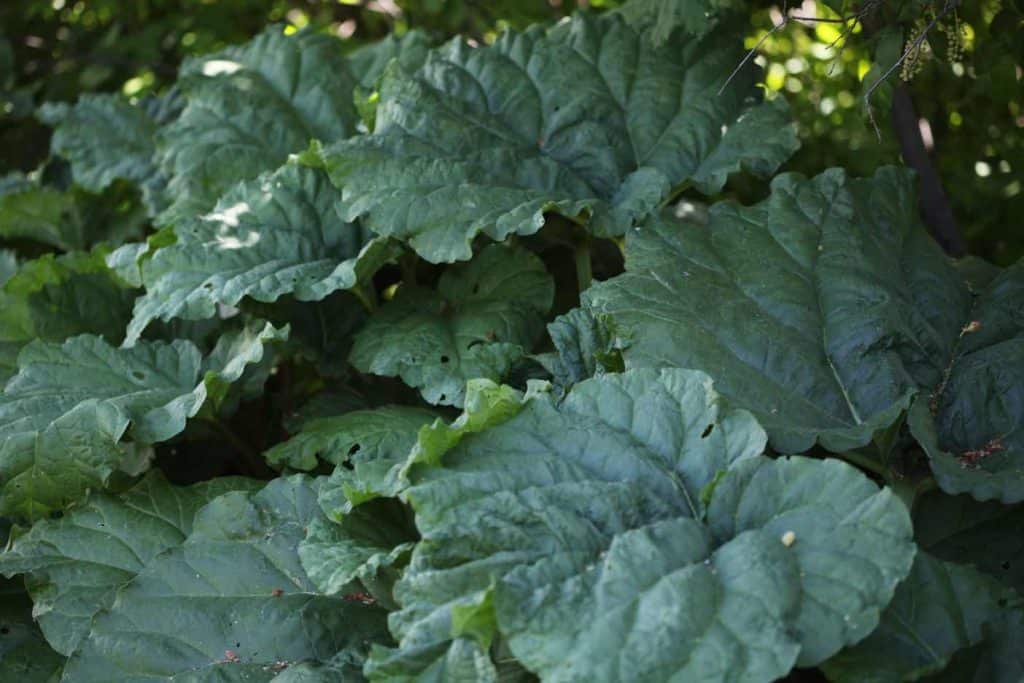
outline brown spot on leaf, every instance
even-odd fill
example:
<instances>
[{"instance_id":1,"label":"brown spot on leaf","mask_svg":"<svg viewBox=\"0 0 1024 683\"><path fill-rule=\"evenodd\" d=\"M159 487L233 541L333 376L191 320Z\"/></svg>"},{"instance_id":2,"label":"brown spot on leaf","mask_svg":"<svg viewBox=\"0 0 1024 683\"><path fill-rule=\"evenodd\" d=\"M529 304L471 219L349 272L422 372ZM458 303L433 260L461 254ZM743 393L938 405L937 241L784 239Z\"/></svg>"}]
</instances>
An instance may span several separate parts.
<instances>
[{"instance_id":1,"label":"brown spot on leaf","mask_svg":"<svg viewBox=\"0 0 1024 683\"><path fill-rule=\"evenodd\" d=\"M996 437L980 448L964 451L958 458L962 465L967 468L976 467L980 461L999 451L1005 450L1005 447L1000 438Z\"/></svg>"}]
</instances>

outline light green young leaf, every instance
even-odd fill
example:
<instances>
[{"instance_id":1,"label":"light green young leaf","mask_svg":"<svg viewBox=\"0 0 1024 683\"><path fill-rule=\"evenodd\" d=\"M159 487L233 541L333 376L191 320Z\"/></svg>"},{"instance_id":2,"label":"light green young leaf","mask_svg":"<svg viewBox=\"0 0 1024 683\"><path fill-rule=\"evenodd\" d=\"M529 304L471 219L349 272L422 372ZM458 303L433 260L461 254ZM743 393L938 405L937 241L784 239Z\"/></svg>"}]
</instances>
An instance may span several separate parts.
<instances>
[{"instance_id":1,"label":"light green young leaf","mask_svg":"<svg viewBox=\"0 0 1024 683\"><path fill-rule=\"evenodd\" d=\"M357 81L342 53L342 43L336 37L306 30L286 37L281 26L273 26L246 44L188 60L182 66L179 84L187 103L179 119L161 131L160 157L162 169L170 179L167 190L174 202L158 221L163 225L211 211L219 198L240 181L252 179L283 164L291 154L302 152L314 138L328 142L354 134L358 117L351 97Z\"/></svg>"},{"instance_id":2,"label":"light green young leaf","mask_svg":"<svg viewBox=\"0 0 1024 683\"><path fill-rule=\"evenodd\" d=\"M215 479L188 487L174 486L157 473L153 473L122 495L95 494L60 518L39 521L26 533L16 538L0 557L0 572L8 576L23 573L40 626L51 646L66 656L70 655L89 631L93 616L113 604L116 591L131 580L158 554L181 543L191 532L193 517L197 510L215 497L232 490L256 490L263 482L238 478Z\"/></svg>"},{"instance_id":3,"label":"light green young leaf","mask_svg":"<svg viewBox=\"0 0 1024 683\"><path fill-rule=\"evenodd\" d=\"M692 225L663 216L647 223L627 238L627 273L587 290L584 303L594 312L607 313L629 339L623 354L627 367L672 366L701 369L714 374L716 387L735 404L752 410L768 431L776 451L800 452L817 443L840 452L867 444L874 432L893 423L918 388L939 384L971 305L970 295L956 271L920 223L910 174L888 167L869 179L848 179L841 170L833 169L810 180L787 174L773 180L771 198L749 208L725 202L712 207L709 226Z\"/></svg>"},{"instance_id":4,"label":"light green young leaf","mask_svg":"<svg viewBox=\"0 0 1024 683\"><path fill-rule=\"evenodd\" d=\"M910 574L899 586L877 629L869 637L825 662L822 667L829 680L838 683L898 683L915 680L943 669L957 651L981 642L984 636L983 626L997 617L1000 611L999 601L1009 592L1003 585L971 568L938 560L919 551Z\"/></svg>"},{"instance_id":5,"label":"light green young leaf","mask_svg":"<svg viewBox=\"0 0 1024 683\"><path fill-rule=\"evenodd\" d=\"M224 386L240 379L247 365L261 361L264 345L281 337L284 333L269 326L226 336L207 360L191 342L141 342L133 348L114 348L97 336L81 335L60 344L32 342L19 354L19 372L7 384L0 399L0 477L4 482L0 497L0 513L35 519L81 498L88 490L102 487L132 453L119 443L126 433L135 444L151 444L169 439L184 430L187 418L195 416L207 401L212 411L224 393Z\"/></svg>"},{"instance_id":6,"label":"light green young leaf","mask_svg":"<svg viewBox=\"0 0 1024 683\"><path fill-rule=\"evenodd\" d=\"M728 173L743 167L758 173L771 172L798 147L783 100L759 104L756 67L744 68L720 96L718 90L743 55L742 44L720 34L692 40L679 34L665 47L655 47L619 16L579 16L567 26L504 35L491 46L478 49L458 40L430 53L423 67L411 74L392 63L382 79L374 134L339 142L323 153L331 178L344 192L343 215L350 220L360 216L375 233L403 238L428 262L448 262L470 259L472 240L481 233L499 241L511 234L532 234L541 228L548 212L587 223L598 236L620 235L685 183L709 194L720 190Z\"/></svg>"},{"instance_id":7,"label":"light green young leaf","mask_svg":"<svg viewBox=\"0 0 1024 683\"><path fill-rule=\"evenodd\" d=\"M360 371L387 376L399 376L408 385L418 389L428 403L444 405L462 405L466 380L477 378L501 380L514 363L528 353L543 332L543 318L553 302L554 284L540 259L529 252L491 244L471 262L450 267L441 277L436 292L415 286L399 288L394 300L384 305L356 336L349 361Z\"/></svg>"},{"instance_id":8,"label":"light green young leaf","mask_svg":"<svg viewBox=\"0 0 1024 683\"><path fill-rule=\"evenodd\" d=\"M493 590L497 630L520 663L546 681L775 680L797 664L812 665L869 634L898 582L909 572L914 550L908 513L900 501L842 462L760 458L767 437L748 412L730 409L710 388L710 380L700 372L637 370L582 381L557 408L548 397L534 396L515 417L486 431L465 436L436 467L411 469L412 486L402 494L414 507L422 537L395 594L403 608L390 622L401 648L372 656L369 672L381 665L413 675L443 656L453 635L453 612ZM707 507L699 494L717 478Z\"/></svg>"},{"instance_id":9,"label":"light green young leaf","mask_svg":"<svg viewBox=\"0 0 1024 683\"><path fill-rule=\"evenodd\" d=\"M318 301L336 291L364 284L381 265L398 255L398 246L389 240L369 237L357 226L340 220L335 208L340 193L333 188L322 171L290 163L274 173L238 185L219 201L213 213L185 222L175 228L176 241L157 250L141 264L141 278L147 292L137 300L133 320L128 327L127 342L134 342L152 320L201 319L216 316L218 304L234 306L247 297L269 303L288 293L300 301Z\"/></svg>"},{"instance_id":10,"label":"light green young leaf","mask_svg":"<svg viewBox=\"0 0 1024 683\"><path fill-rule=\"evenodd\" d=\"M378 608L319 593L302 568L296 551L308 523L320 513L317 503L318 481L299 476L274 480L258 493L232 492L215 499L196 515L191 535L181 545L155 557L132 582L121 588L112 607L95 618L89 635L69 661L63 679L65 683L144 683L173 680L214 683L269 682L292 662L328 662L342 650L364 651L368 643L385 639L385 612Z\"/></svg>"}]
</instances>

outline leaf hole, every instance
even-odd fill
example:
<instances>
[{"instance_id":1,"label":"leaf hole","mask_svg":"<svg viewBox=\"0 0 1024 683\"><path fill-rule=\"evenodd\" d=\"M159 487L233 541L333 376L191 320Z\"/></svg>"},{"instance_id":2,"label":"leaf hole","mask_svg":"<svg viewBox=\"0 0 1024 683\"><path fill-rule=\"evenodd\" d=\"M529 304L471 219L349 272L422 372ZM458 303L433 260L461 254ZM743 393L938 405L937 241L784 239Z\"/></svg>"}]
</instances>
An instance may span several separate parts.
<instances>
[{"instance_id":1,"label":"leaf hole","mask_svg":"<svg viewBox=\"0 0 1024 683\"><path fill-rule=\"evenodd\" d=\"M447 355L442 355L440 358L440 363L445 364L449 363L450 359Z\"/></svg>"},{"instance_id":2,"label":"leaf hole","mask_svg":"<svg viewBox=\"0 0 1024 683\"><path fill-rule=\"evenodd\" d=\"M442 393L439 397L439 401L445 401L446 399L446 394Z\"/></svg>"},{"instance_id":3,"label":"leaf hole","mask_svg":"<svg viewBox=\"0 0 1024 683\"><path fill-rule=\"evenodd\" d=\"M1000 566L1003 570L1007 570L1008 571L1011 567L1011 563L1008 561L1003 561Z\"/></svg>"},{"instance_id":4,"label":"leaf hole","mask_svg":"<svg viewBox=\"0 0 1024 683\"><path fill-rule=\"evenodd\" d=\"M707 425L701 434L701 439L706 439L712 432L714 428L714 424L712 423Z\"/></svg>"},{"instance_id":5,"label":"leaf hole","mask_svg":"<svg viewBox=\"0 0 1024 683\"><path fill-rule=\"evenodd\" d=\"M136 379L141 381L145 379L145 373L137 370L132 372L132 376Z\"/></svg>"},{"instance_id":6,"label":"leaf hole","mask_svg":"<svg viewBox=\"0 0 1024 683\"><path fill-rule=\"evenodd\" d=\"M354 443L350 448L348 452L349 457L350 456L354 455L360 451L361 447L361 445L357 443Z\"/></svg>"}]
</instances>

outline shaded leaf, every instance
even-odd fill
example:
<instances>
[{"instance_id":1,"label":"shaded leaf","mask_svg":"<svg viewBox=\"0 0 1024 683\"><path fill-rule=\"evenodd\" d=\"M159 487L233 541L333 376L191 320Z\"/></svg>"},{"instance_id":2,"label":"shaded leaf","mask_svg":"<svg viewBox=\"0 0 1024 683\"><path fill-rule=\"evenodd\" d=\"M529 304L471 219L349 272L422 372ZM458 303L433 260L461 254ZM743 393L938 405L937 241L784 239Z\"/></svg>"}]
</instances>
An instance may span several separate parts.
<instances>
[{"instance_id":1,"label":"shaded leaf","mask_svg":"<svg viewBox=\"0 0 1024 683\"><path fill-rule=\"evenodd\" d=\"M767 429L776 451L801 452L818 442L830 450L842 451L868 444L875 432L893 423L918 389L939 384L970 308L970 295L953 267L919 222L910 174L888 167L869 179L850 179L837 168L810 179L788 174L773 180L771 198L749 208L725 202L714 205L706 227L659 217L628 236L626 274L592 287L583 295L588 308L608 314L629 337L623 354L627 367L674 366L700 369L713 373L717 388L733 402L754 412Z\"/></svg>"},{"instance_id":2,"label":"shaded leaf","mask_svg":"<svg viewBox=\"0 0 1024 683\"><path fill-rule=\"evenodd\" d=\"M822 668L830 680L842 683L894 683L917 680L925 675L942 670L958 650L980 643L984 636L983 626L998 616L1000 599L1008 592L998 582L970 568L938 560L924 553L918 552L910 575L900 584L877 629L869 637L826 662Z\"/></svg>"},{"instance_id":3,"label":"shaded leaf","mask_svg":"<svg viewBox=\"0 0 1024 683\"><path fill-rule=\"evenodd\" d=\"M491 244L471 262L451 267L442 275L435 292L414 286L400 288L392 301L385 304L356 336L349 361L360 371L387 376L399 376L407 385L419 389L425 400L433 404L460 405L463 399L465 381L475 378L501 380L514 363L528 352L543 332L543 316L551 306L554 294L554 283L540 259L526 251Z\"/></svg>"},{"instance_id":4,"label":"shaded leaf","mask_svg":"<svg viewBox=\"0 0 1024 683\"><path fill-rule=\"evenodd\" d=\"M282 336L281 332L268 325L225 336L206 360L191 342L141 342L132 348L115 348L96 336L82 335L60 344L32 342L19 355L19 372L8 382L0 399L0 475L3 485L0 507L3 513L36 518L82 497L91 488L102 487L133 453L119 442L127 434L135 445L151 444L169 439L184 430L187 418L195 416L208 400L212 411L223 397L226 385L241 378L247 365L261 361L264 344Z\"/></svg>"}]
</instances>

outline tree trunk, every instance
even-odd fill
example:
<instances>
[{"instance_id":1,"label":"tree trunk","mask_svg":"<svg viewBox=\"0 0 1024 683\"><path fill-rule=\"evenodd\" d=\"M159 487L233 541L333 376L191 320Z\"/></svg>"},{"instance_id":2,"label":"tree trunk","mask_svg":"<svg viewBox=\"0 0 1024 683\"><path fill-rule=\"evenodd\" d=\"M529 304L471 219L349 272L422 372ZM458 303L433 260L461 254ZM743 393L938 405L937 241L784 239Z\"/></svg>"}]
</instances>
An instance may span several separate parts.
<instances>
[{"instance_id":1,"label":"tree trunk","mask_svg":"<svg viewBox=\"0 0 1024 683\"><path fill-rule=\"evenodd\" d=\"M966 244L958 229L954 215L937 170L925 146L921 133L917 115L906 84L900 83L894 88L892 107L892 121L905 164L917 172L919 183L920 211L924 222L935 239L950 256L959 257L966 254Z\"/></svg>"}]
</instances>

